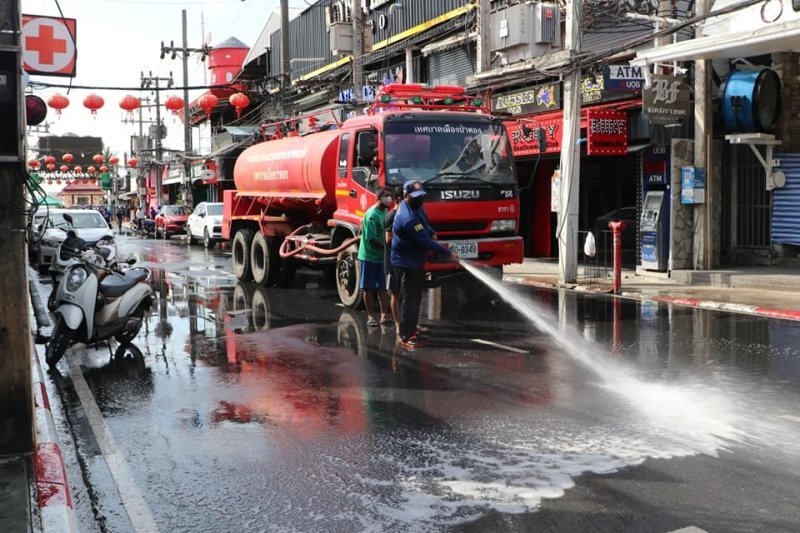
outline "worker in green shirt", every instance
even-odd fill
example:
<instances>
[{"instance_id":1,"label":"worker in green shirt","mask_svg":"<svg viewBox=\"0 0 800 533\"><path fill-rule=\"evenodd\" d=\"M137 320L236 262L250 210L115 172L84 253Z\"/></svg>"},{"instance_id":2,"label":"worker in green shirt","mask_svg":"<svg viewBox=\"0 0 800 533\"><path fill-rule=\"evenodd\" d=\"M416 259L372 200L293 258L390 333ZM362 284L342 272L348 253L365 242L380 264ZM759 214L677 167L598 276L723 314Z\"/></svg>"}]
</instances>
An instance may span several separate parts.
<instances>
[{"instance_id":1,"label":"worker in green shirt","mask_svg":"<svg viewBox=\"0 0 800 533\"><path fill-rule=\"evenodd\" d=\"M393 201L393 197L390 189L383 187L378 190L376 204L369 208L365 214L362 224L358 254L360 273L360 287L363 291L368 318L367 326L376 327L380 324L389 326L394 324L389 315L389 308L384 265L384 222L386 214ZM380 307L380 323L373 313L374 303L376 296Z\"/></svg>"}]
</instances>

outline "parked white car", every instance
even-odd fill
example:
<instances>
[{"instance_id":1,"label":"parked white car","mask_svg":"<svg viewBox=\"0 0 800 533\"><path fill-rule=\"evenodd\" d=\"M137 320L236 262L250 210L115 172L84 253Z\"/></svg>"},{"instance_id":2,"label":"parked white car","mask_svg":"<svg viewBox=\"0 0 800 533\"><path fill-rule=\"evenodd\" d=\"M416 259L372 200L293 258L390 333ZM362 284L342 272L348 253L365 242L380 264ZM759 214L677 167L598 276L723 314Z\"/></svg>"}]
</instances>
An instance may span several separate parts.
<instances>
[{"instance_id":1,"label":"parked white car","mask_svg":"<svg viewBox=\"0 0 800 533\"><path fill-rule=\"evenodd\" d=\"M194 210L187 220L186 229L190 245L201 240L206 248L210 248L216 243L222 241L222 225L223 203L202 202L196 206Z\"/></svg>"},{"instance_id":2,"label":"parked white car","mask_svg":"<svg viewBox=\"0 0 800 533\"><path fill-rule=\"evenodd\" d=\"M116 243L114 235L103 216L97 211L89 209L50 209L48 213L49 217L40 223L39 230L42 236L39 242L39 252L36 266L42 272L47 272L58 250L59 246L67 237L66 229L74 229L77 235L89 244L96 244L102 246L110 246L116 248ZM71 215L73 223L69 224L62 216L67 213Z\"/></svg>"}]
</instances>

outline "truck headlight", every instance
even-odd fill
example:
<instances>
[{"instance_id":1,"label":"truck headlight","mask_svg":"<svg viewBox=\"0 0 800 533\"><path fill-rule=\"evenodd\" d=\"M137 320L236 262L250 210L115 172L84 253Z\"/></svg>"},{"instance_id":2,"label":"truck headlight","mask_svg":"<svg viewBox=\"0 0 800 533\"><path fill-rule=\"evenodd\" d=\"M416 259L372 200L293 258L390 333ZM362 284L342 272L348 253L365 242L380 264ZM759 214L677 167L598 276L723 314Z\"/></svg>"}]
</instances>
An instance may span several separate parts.
<instances>
[{"instance_id":1,"label":"truck headlight","mask_svg":"<svg viewBox=\"0 0 800 533\"><path fill-rule=\"evenodd\" d=\"M80 267L75 268L71 269L67 277L67 283L66 287L68 291L73 292L79 289L81 285L85 282L88 276L87 272L84 268Z\"/></svg>"},{"instance_id":2,"label":"truck headlight","mask_svg":"<svg viewBox=\"0 0 800 533\"><path fill-rule=\"evenodd\" d=\"M500 219L493 221L490 227L490 231L495 232L506 232L515 231L516 227L516 221L513 219Z\"/></svg>"}]
</instances>

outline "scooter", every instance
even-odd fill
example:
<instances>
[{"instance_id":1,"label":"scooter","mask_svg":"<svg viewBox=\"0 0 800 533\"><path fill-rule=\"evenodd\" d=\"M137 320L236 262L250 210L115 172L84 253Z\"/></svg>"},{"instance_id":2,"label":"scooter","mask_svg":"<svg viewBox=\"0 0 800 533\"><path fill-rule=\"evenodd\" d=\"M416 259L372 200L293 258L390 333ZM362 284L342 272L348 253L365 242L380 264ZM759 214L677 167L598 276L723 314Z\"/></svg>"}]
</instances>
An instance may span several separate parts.
<instances>
[{"instance_id":1,"label":"scooter","mask_svg":"<svg viewBox=\"0 0 800 533\"><path fill-rule=\"evenodd\" d=\"M145 267L132 267L136 260L131 258L127 263L131 268L124 271L109 268L93 258L96 254L81 253L80 258L68 267L55 291L55 309L56 321L46 351L46 361L50 367L54 367L70 346L78 342L95 343L113 338L122 343L128 343L136 337L144 321L145 314L151 306L153 292L149 282L152 273Z\"/></svg>"}]
</instances>

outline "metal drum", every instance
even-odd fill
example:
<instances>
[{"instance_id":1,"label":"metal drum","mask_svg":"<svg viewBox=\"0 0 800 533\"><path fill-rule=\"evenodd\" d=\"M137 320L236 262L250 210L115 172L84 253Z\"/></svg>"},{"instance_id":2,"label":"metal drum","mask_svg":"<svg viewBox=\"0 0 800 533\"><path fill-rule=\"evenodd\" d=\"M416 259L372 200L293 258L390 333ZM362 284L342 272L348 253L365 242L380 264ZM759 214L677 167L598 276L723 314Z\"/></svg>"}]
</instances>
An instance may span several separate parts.
<instances>
[{"instance_id":1,"label":"metal drum","mask_svg":"<svg viewBox=\"0 0 800 533\"><path fill-rule=\"evenodd\" d=\"M760 71L734 71L729 74L722 87L722 110L723 118L726 129L732 132L764 132L772 130L778 121L781 110L781 83L777 74L768 68Z\"/></svg>"}]
</instances>

